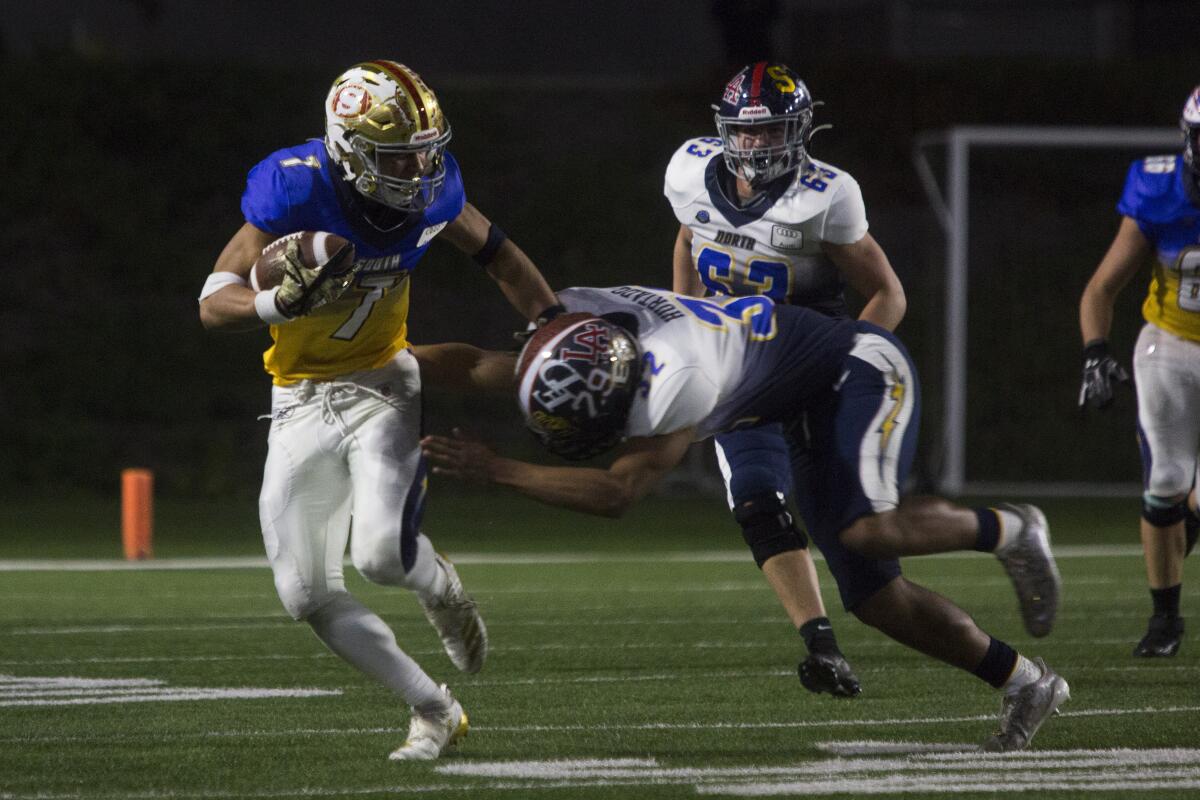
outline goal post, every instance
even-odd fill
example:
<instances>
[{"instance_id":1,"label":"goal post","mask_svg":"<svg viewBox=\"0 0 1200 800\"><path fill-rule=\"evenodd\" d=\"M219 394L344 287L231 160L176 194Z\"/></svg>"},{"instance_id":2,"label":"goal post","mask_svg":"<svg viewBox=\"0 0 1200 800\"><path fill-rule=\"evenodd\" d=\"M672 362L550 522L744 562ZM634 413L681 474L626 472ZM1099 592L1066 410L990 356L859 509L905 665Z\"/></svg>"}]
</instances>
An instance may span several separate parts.
<instances>
[{"instance_id":1,"label":"goal post","mask_svg":"<svg viewBox=\"0 0 1200 800\"><path fill-rule=\"evenodd\" d=\"M1140 490L1137 484L1078 481L987 482L971 480L967 473L968 359L968 289L970 277L969 249L971 229L970 206L971 154L977 148L1035 148L1114 149L1130 151L1130 159L1159 152L1176 152L1180 146L1179 129L1070 126L957 126L945 130L918 134L913 151L914 164L931 208L939 224L944 243L944 283L943 402L941 470L937 480L940 492L954 496L965 494L1008 494L1085 496L1135 494ZM944 192L939 184L929 151L944 149ZM1112 185L1112 202L1115 206L1121 186ZM988 219L978 223L987 227Z\"/></svg>"}]
</instances>

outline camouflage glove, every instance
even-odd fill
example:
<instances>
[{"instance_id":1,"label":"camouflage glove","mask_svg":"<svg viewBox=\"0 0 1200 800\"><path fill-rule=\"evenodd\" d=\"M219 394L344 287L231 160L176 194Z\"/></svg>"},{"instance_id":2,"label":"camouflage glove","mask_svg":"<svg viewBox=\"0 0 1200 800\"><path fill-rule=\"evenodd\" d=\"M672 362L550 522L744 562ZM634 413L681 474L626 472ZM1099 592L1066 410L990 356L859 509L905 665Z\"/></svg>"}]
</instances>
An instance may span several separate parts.
<instances>
[{"instance_id":1,"label":"camouflage glove","mask_svg":"<svg viewBox=\"0 0 1200 800\"><path fill-rule=\"evenodd\" d=\"M278 258L284 275L275 296L275 305L281 313L292 318L305 315L339 298L353 282L355 276L354 247L350 243L345 244L320 267L307 266L301 254L299 242L289 241Z\"/></svg>"},{"instance_id":2,"label":"camouflage glove","mask_svg":"<svg viewBox=\"0 0 1200 800\"><path fill-rule=\"evenodd\" d=\"M1087 343L1083 353L1083 374L1078 403L1081 408L1087 405L1097 409L1105 409L1113 403L1113 381L1127 385L1131 383L1129 373L1117 363L1110 353L1107 342L1101 338Z\"/></svg>"}]
</instances>

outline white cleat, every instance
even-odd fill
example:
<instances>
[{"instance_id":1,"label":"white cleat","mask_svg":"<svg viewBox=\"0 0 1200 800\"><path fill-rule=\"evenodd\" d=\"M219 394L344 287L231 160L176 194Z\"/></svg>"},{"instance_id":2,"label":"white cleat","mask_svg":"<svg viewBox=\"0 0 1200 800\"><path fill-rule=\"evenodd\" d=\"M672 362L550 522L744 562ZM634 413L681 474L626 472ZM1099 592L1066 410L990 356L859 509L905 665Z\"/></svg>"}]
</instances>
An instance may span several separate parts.
<instances>
[{"instance_id":1,"label":"white cleat","mask_svg":"<svg viewBox=\"0 0 1200 800\"><path fill-rule=\"evenodd\" d=\"M1041 678L1010 695L1006 694L1003 700L998 731L982 744L981 750L992 752L1011 752L1025 749L1037 731L1049 716L1058 712L1059 706L1070 699L1069 685L1062 677L1046 666L1043 659L1039 658L1034 661L1042 670Z\"/></svg>"},{"instance_id":2,"label":"white cleat","mask_svg":"<svg viewBox=\"0 0 1200 800\"><path fill-rule=\"evenodd\" d=\"M1023 522L1012 541L1005 541L1002 548L997 549L996 554L1013 583L1019 602L1022 618L1027 631L1034 637L1045 637L1052 629L1058 610L1061 580L1050 546L1048 523L1042 511L1035 506L1026 504L1003 504L1002 508L1017 514Z\"/></svg>"},{"instance_id":3,"label":"white cleat","mask_svg":"<svg viewBox=\"0 0 1200 800\"><path fill-rule=\"evenodd\" d=\"M488 652L488 637L486 627L478 611L475 601L467 594L455 569L449 560L438 554L435 559L446 575L446 589L442 596L422 605L425 615L441 637L445 651L456 668L466 673L476 673L482 668Z\"/></svg>"},{"instance_id":4,"label":"white cleat","mask_svg":"<svg viewBox=\"0 0 1200 800\"><path fill-rule=\"evenodd\" d=\"M425 761L437 759L446 749L455 745L466 737L469 727L469 720L460 703L452 697L446 684L440 686L450 703L446 711L425 715L418 714L414 708L407 738L403 744L389 755L389 760L394 761L421 760Z\"/></svg>"}]
</instances>

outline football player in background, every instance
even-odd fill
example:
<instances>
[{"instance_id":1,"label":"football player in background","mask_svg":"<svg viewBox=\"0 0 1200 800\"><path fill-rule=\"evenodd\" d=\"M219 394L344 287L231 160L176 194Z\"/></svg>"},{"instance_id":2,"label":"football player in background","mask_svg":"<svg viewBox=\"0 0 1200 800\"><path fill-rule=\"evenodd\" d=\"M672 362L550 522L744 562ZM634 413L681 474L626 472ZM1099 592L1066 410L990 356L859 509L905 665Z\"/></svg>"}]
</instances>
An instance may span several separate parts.
<instances>
[{"instance_id":1,"label":"football player in background","mask_svg":"<svg viewBox=\"0 0 1200 800\"><path fill-rule=\"evenodd\" d=\"M1060 584L1044 515L1031 505L967 509L933 497L899 499L899 491L912 461L919 416L918 378L903 345L891 333L868 322L828 316L804 307L777 305L767 296L695 298L664 291L625 286L608 289L569 288L558 295L568 312L537 331L522 351L516 381L518 400L530 428L550 451L567 458L590 458L626 442L607 468L539 465L500 457L483 443L460 435L426 437L421 441L437 472L512 488L545 503L603 516L619 516L682 458L694 440L744 426L780 423L811 466L813 496L810 532L827 559L845 607L864 622L909 647L967 671L1003 692L999 731L984 743L985 750L1022 750L1051 713L1070 697L1068 683L1040 660L1030 660L980 629L965 610L902 577L898 557L971 549L996 554L1014 583L1026 629L1033 637L1049 634L1057 612Z\"/></svg>"},{"instance_id":2,"label":"football player in background","mask_svg":"<svg viewBox=\"0 0 1200 800\"><path fill-rule=\"evenodd\" d=\"M1180 605L1184 558L1195 544L1200 522L1196 516L1195 484L1200 437L1200 235L1195 224L1200 213L1200 90L1197 86L1185 104L1181 120L1184 143L1182 154L1145 157L1131 165L1117 209L1122 217L1116 236L1083 292L1080 304L1080 322L1084 351L1080 404L1102 409L1112 404L1114 382L1129 383L1129 374L1113 357L1108 342L1116 297L1144 263L1152 263L1151 281L1142 309L1144 320L1133 354L1138 413L1138 434L1143 464L1143 489L1140 533L1153 609L1146 633L1132 652L1135 657L1167 657L1176 655L1185 630Z\"/></svg>"},{"instance_id":3,"label":"football player in background","mask_svg":"<svg viewBox=\"0 0 1200 800\"><path fill-rule=\"evenodd\" d=\"M902 320L907 306L903 289L883 250L869 233L859 184L845 171L811 158L806 147L812 134L813 99L803 81L786 65L759 61L741 70L729 81L715 110L718 136L690 139L677 150L667 168L664 191L680 224L673 255L673 289L691 296L766 295L777 302L807 306L833 317L847 317L844 289L847 283L866 301L859 318L891 331ZM860 692L859 682L840 651L824 607L805 534L793 522L784 499L794 484L796 505L807 528L814 516L814 476L803 441L793 442L794 477L789 469L789 449L780 425L771 425L716 435L715 446L729 505L755 560L805 642L809 655L798 667L802 684L811 691L851 697Z\"/></svg>"},{"instance_id":4,"label":"football player in background","mask_svg":"<svg viewBox=\"0 0 1200 800\"><path fill-rule=\"evenodd\" d=\"M224 247L200 295L200 318L207 329L242 330L268 325L273 342L263 357L273 382L269 447L259 502L262 531L278 594L291 617L306 621L331 651L400 695L413 711L407 740L389 756L392 760L433 759L467 732L468 720L459 703L398 646L391 628L345 590L342 569L348 539L353 566L371 582L406 587L415 593L457 669L478 672L487 654L487 630L452 565L436 553L420 529L427 472L419 448L421 376L406 335L410 274L435 237L448 242L484 267L516 310L531 320L557 302L533 262L465 198L459 167L446 147L452 132L435 95L416 73L398 62L382 60L356 64L336 79L325 102L325 138L277 151L251 169L241 203L245 222ZM253 292L247 275L265 246L292 232L331 231L354 243L357 258L352 284L341 295L300 269L272 291Z\"/></svg>"}]
</instances>

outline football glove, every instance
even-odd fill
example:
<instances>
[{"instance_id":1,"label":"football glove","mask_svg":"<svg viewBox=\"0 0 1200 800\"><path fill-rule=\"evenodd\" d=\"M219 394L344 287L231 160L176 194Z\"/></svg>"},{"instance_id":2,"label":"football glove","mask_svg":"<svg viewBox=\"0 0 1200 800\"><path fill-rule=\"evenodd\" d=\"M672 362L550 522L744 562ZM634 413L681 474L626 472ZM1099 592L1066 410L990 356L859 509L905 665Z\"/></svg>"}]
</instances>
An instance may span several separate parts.
<instances>
[{"instance_id":1,"label":"football glove","mask_svg":"<svg viewBox=\"0 0 1200 800\"><path fill-rule=\"evenodd\" d=\"M537 329L543 326L554 319L558 316L566 312L566 308L560 304L555 304L548 307L539 313L538 317L523 330L514 332L512 335L515 342L515 349L519 350L523 348L525 344Z\"/></svg>"},{"instance_id":2,"label":"football glove","mask_svg":"<svg viewBox=\"0 0 1200 800\"><path fill-rule=\"evenodd\" d=\"M275 303L280 312L289 317L302 316L339 298L353 282L355 274L354 246L347 242L320 267L307 266L301 254L299 242L288 241L280 256L283 277L275 297Z\"/></svg>"},{"instance_id":3,"label":"football glove","mask_svg":"<svg viewBox=\"0 0 1200 800\"><path fill-rule=\"evenodd\" d=\"M1082 381L1079 395L1078 404L1081 408L1087 405L1097 409L1105 409L1113 403L1113 381L1127 385L1131 382L1129 373L1111 356L1107 342L1101 338L1090 342L1084 347L1083 356Z\"/></svg>"}]
</instances>

